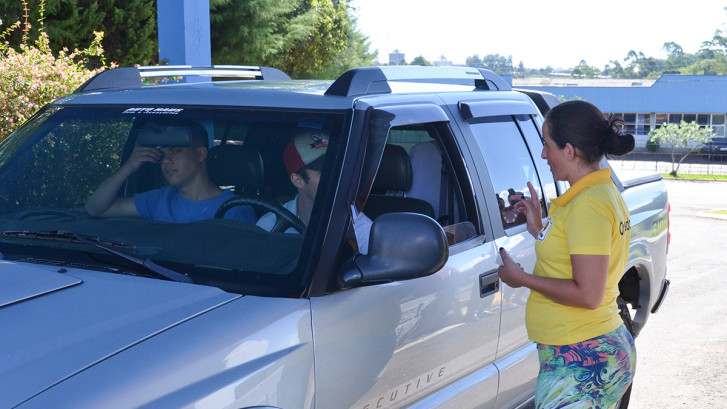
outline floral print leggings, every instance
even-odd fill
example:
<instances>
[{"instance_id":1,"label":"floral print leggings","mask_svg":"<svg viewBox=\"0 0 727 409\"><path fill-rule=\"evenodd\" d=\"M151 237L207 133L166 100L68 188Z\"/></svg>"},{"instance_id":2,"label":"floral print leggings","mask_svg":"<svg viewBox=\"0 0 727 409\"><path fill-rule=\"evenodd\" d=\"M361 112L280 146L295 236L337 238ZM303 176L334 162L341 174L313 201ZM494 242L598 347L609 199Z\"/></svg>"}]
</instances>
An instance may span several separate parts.
<instances>
[{"instance_id":1,"label":"floral print leggings","mask_svg":"<svg viewBox=\"0 0 727 409\"><path fill-rule=\"evenodd\" d=\"M538 344L538 352L540 364L540 371L537 381L535 401L537 409L613 409L633 381L636 363L636 353L633 338L623 324L619 329L601 336L571 345L554 346Z\"/></svg>"}]
</instances>

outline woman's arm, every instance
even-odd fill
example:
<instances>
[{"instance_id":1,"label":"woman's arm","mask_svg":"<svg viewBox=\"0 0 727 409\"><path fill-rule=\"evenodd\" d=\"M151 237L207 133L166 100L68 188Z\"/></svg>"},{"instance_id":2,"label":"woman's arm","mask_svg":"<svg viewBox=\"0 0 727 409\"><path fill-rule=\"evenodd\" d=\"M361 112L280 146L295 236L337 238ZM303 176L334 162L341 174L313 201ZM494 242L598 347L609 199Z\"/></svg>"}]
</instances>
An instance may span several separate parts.
<instances>
[{"instance_id":1,"label":"woman's arm","mask_svg":"<svg viewBox=\"0 0 727 409\"><path fill-rule=\"evenodd\" d=\"M560 279L536 276L525 272L520 265L515 262L505 250L501 248L500 254L504 264L498 268L499 278L506 284L515 288L523 286L540 293L552 300L563 305L591 309L597 309L603 300L608 273L609 255L571 255L571 261L573 272L573 279Z\"/></svg>"}]
</instances>

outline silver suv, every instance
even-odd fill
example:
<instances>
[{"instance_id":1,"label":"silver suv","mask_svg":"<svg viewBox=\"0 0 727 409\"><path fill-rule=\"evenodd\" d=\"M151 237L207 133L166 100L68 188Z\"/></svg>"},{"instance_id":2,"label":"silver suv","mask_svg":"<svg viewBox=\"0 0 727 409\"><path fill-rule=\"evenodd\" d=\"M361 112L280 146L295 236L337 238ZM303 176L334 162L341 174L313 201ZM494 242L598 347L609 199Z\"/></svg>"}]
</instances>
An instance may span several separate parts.
<instances>
[{"instance_id":1,"label":"silver suv","mask_svg":"<svg viewBox=\"0 0 727 409\"><path fill-rule=\"evenodd\" d=\"M222 67L202 69L188 67L130 68L107 70L70 95L49 104L0 146L0 321L3 359L0 368L0 408L360 408L516 408L531 402L538 366L535 345L527 339L523 314L528 291L499 284L497 249L504 246L530 272L535 261L532 239L521 219L508 210L512 192L525 191L528 180L538 189L544 210L567 187L554 180L540 155L541 110L553 96L518 92L490 71L451 67L370 67L351 70L336 81L292 81L278 70L254 67ZM130 218L93 218L82 207L93 191L127 159L136 145L167 147L180 145L167 130L192 123L205 128L209 141L208 168L216 184L235 195L209 219L181 224ZM656 246L665 253L632 260L624 287L624 302L654 312L663 297L642 298L663 288L667 230L664 186L642 183L635 189L651 189L648 198L658 208L641 218L653 228L639 255ZM329 137L313 208L307 226L280 206L296 196L283 160L285 147L302 130L315 130ZM119 196L130 197L166 185L158 165L147 164L125 180ZM258 218L273 211L285 222L270 232L251 222L223 218L227 210L250 205ZM146 86L146 77L189 75L198 80ZM374 222L364 243L352 223L363 213ZM247 79L215 81L208 78L233 75ZM635 331L642 327L647 315L640 309Z\"/></svg>"}]
</instances>

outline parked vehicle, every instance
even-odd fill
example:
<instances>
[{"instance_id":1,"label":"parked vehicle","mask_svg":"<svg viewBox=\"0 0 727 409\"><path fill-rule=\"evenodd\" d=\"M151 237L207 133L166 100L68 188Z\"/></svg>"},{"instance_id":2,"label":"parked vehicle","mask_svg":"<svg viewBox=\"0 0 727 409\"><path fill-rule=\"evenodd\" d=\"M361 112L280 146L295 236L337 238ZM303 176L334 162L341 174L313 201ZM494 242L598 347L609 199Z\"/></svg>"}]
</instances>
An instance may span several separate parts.
<instances>
[{"instance_id":1,"label":"parked vehicle","mask_svg":"<svg viewBox=\"0 0 727 409\"><path fill-rule=\"evenodd\" d=\"M706 152L705 156L710 160L719 161L724 161L727 156L727 138L716 137L711 140L705 147Z\"/></svg>"},{"instance_id":2,"label":"parked vehicle","mask_svg":"<svg viewBox=\"0 0 727 409\"><path fill-rule=\"evenodd\" d=\"M497 249L502 246L529 272L535 264L534 242L518 215L504 213L511 192L526 192L531 181L541 195L545 216L552 200L568 187L554 180L541 156L543 112L558 101L550 94L514 90L497 75L482 69L450 67L368 67L351 70L335 81L292 81L278 70L257 67L196 69L183 67L129 68L106 70L73 93L46 106L0 146L0 321L3 358L0 368L0 408L360 408L516 408L531 403L538 369L536 346L527 339L524 320L527 289L512 289L499 281ZM309 227L298 234L266 231L251 223L221 218L188 223L170 223L127 218L96 219L82 209L93 190L125 161L137 143L160 147L174 145L165 129L192 122L203 125L210 137L209 164L214 181L240 196L219 209L218 217L233 206L252 205L259 217L296 195L283 163L284 146L301 130L316 129L330 138ZM669 231L667 192L660 176L622 182L613 176L631 210L632 246L621 288L624 318L636 336L663 301L669 283L665 276ZM148 164L126 180L120 195L128 196L164 185L158 165ZM143 86L146 76L249 76L255 80L206 81ZM360 254L351 221L361 211L373 220L367 254Z\"/></svg>"}]
</instances>

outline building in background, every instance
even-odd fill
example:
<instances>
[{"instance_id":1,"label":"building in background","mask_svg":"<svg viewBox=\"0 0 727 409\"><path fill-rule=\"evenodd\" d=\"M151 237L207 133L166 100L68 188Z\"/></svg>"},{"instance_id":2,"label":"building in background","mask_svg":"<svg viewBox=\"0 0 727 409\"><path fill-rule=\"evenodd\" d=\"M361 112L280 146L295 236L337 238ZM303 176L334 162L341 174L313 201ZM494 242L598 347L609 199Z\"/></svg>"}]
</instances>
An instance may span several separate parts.
<instances>
[{"instance_id":1,"label":"building in background","mask_svg":"<svg viewBox=\"0 0 727 409\"><path fill-rule=\"evenodd\" d=\"M433 64L435 66L451 66L453 65L452 61L448 61L444 55L441 55L438 60L434 61Z\"/></svg>"},{"instance_id":2,"label":"building in background","mask_svg":"<svg viewBox=\"0 0 727 409\"><path fill-rule=\"evenodd\" d=\"M405 54L401 52L400 53L398 49L395 49L393 53L389 53L389 65L401 65L406 64L405 58Z\"/></svg>"},{"instance_id":3,"label":"building in background","mask_svg":"<svg viewBox=\"0 0 727 409\"><path fill-rule=\"evenodd\" d=\"M678 123L683 120L688 122L695 121L701 125L711 127L715 138L724 138L727 112L727 75L663 75L657 80L626 79L622 80L606 79L545 78L531 79L512 79L512 87L549 92L557 96L562 100L583 99L594 104L605 113L614 113L624 118L627 123L627 131L635 136L637 149L643 150L649 138L649 132L665 123Z\"/></svg>"}]
</instances>

